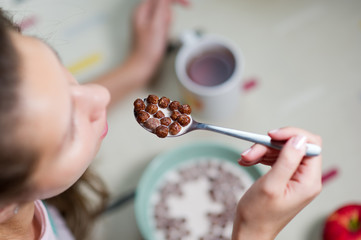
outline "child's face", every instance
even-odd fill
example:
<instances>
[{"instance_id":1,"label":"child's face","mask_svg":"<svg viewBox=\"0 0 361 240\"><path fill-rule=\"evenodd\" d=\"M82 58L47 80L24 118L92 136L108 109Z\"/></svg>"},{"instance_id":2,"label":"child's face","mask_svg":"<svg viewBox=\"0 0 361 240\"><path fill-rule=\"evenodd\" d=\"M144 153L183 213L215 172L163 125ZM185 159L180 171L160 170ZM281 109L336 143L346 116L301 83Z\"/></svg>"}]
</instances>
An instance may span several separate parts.
<instances>
[{"instance_id":1,"label":"child's face","mask_svg":"<svg viewBox=\"0 0 361 240\"><path fill-rule=\"evenodd\" d=\"M40 153L38 164L32 177L35 188L35 195L30 197L38 199L49 198L62 192L71 186L85 171L96 154L107 131L106 108L110 98L109 92L104 88L98 85L90 84L80 85L60 62L53 50L48 46L38 39L21 35L17 33L12 33L12 38L19 53L21 62L20 110L23 116L19 131L23 140L27 142Z\"/></svg>"}]
</instances>

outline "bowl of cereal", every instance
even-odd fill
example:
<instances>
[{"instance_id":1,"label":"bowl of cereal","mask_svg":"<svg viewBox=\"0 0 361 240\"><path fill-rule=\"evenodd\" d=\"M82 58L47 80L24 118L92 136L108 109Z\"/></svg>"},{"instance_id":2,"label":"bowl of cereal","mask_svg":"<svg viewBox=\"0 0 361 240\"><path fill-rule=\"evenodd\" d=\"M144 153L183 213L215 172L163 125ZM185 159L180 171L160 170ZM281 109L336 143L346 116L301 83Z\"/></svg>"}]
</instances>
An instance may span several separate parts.
<instances>
[{"instance_id":1,"label":"bowl of cereal","mask_svg":"<svg viewBox=\"0 0 361 240\"><path fill-rule=\"evenodd\" d=\"M197 142L175 148L159 155L153 159L146 169L141 178L137 188L135 202L135 213L137 224L142 235L146 240L179 239L230 239L236 205L243 194L261 174L257 167L242 167L237 162L240 156L240 151L225 145L213 142Z\"/></svg>"}]
</instances>

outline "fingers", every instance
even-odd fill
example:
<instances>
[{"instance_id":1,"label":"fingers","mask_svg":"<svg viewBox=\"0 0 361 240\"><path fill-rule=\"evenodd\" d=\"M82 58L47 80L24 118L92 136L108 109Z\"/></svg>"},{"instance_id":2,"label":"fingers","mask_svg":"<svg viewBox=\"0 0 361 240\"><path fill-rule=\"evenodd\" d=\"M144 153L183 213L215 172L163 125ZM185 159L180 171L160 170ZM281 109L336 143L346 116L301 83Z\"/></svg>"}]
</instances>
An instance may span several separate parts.
<instances>
[{"instance_id":1,"label":"fingers","mask_svg":"<svg viewBox=\"0 0 361 240\"><path fill-rule=\"evenodd\" d=\"M170 7L171 3L170 0L157 0L155 5L154 6L154 10L153 17L155 21L157 24L161 24L165 21L166 23L170 22L171 16L171 11Z\"/></svg>"},{"instance_id":2,"label":"fingers","mask_svg":"<svg viewBox=\"0 0 361 240\"><path fill-rule=\"evenodd\" d=\"M242 153L241 157L243 157L239 160L239 164L244 166L248 166L260 163L268 165L272 165L277 158L279 153L279 150L272 149L259 144L255 144L249 149ZM320 146L322 141L320 137L316 135L310 133L302 129L295 128L291 127L284 127L286 128L277 129L269 132L270 137L274 140L279 141L286 141L292 137L296 135L302 135L307 136L308 142L316 144Z\"/></svg>"},{"instance_id":3,"label":"fingers","mask_svg":"<svg viewBox=\"0 0 361 240\"><path fill-rule=\"evenodd\" d=\"M241 154L241 159L239 160L239 164L245 166L250 166L259 163L262 157L267 153L268 149L267 147L259 144L256 144Z\"/></svg>"},{"instance_id":4,"label":"fingers","mask_svg":"<svg viewBox=\"0 0 361 240\"><path fill-rule=\"evenodd\" d=\"M241 154L241 159L239 159L239 164L243 166L249 166L254 165L258 163L261 163L267 165L273 165L279 154L279 150L273 149L260 144L256 144L252 146L252 147Z\"/></svg>"},{"instance_id":5,"label":"fingers","mask_svg":"<svg viewBox=\"0 0 361 240\"><path fill-rule=\"evenodd\" d=\"M191 3L187 0L173 0L174 3L177 3L182 5L183 6L189 6L190 4Z\"/></svg>"},{"instance_id":6,"label":"fingers","mask_svg":"<svg viewBox=\"0 0 361 240\"><path fill-rule=\"evenodd\" d=\"M272 168L265 176L267 186L266 188L272 192L284 191L290 182L291 181L300 183L310 189L314 189L317 194L322 187L321 180L322 176L322 157L321 155L313 157L305 157L306 147L306 142L315 144L321 146L322 140L319 136L298 128L287 127L268 132L270 137L274 140L279 141L287 141L281 151L269 148L259 144L255 144L241 155L242 159L239 160L239 164L243 166L250 166L259 163L272 166Z\"/></svg>"},{"instance_id":7,"label":"fingers","mask_svg":"<svg viewBox=\"0 0 361 240\"><path fill-rule=\"evenodd\" d=\"M302 135L307 137L309 143L313 143L321 146L322 142L320 137L305 130L297 128L291 127L284 127L286 128L282 128L274 130L273 130L268 133L270 137L274 140L278 141L282 141L290 139L293 136L298 135Z\"/></svg>"},{"instance_id":8,"label":"fingers","mask_svg":"<svg viewBox=\"0 0 361 240\"><path fill-rule=\"evenodd\" d=\"M157 25L166 23L168 25L171 20L171 4L176 3L180 4L184 6L188 6L190 1L186 0L144 0L138 7L137 9L138 17L144 24L146 20L149 24L149 22L153 22Z\"/></svg>"},{"instance_id":9,"label":"fingers","mask_svg":"<svg viewBox=\"0 0 361 240\"><path fill-rule=\"evenodd\" d=\"M133 16L133 17L136 21L137 22L142 25L147 22L150 17L151 13L151 2L154 0L144 0L146 1L142 1L137 7Z\"/></svg>"},{"instance_id":10,"label":"fingers","mask_svg":"<svg viewBox=\"0 0 361 240\"><path fill-rule=\"evenodd\" d=\"M302 135L296 135L298 136L291 137L286 143L280 152L279 156L277 160L274 164L272 168L266 175L267 181L270 186L276 186L283 190L298 168L305 154L306 150L306 142L307 138Z\"/></svg>"},{"instance_id":11,"label":"fingers","mask_svg":"<svg viewBox=\"0 0 361 240\"><path fill-rule=\"evenodd\" d=\"M305 130L292 127L287 127L275 130L269 132L270 137L275 140L279 140L282 141L286 140L295 135L303 135L307 137L307 142L315 144L321 147L322 145L322 140L320 136L311 133ZM315 176L315 178L321 177L322 157L320 154L319 156L311 157L305 157L304 159L304 163L307 163L308 171L307 170L308 175L307 177Z\"/></svg>"}]
</instances>

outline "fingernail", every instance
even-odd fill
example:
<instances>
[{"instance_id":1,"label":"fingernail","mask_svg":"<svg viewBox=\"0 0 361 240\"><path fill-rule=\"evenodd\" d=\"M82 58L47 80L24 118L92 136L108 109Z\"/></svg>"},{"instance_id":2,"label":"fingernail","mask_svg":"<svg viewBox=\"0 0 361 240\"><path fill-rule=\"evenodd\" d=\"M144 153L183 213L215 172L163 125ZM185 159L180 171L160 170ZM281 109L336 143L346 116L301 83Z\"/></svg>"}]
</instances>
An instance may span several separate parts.
<instances>
[{"instance_id":1,"label":"fingernail","mask_svg":"<svg viewBox=\"0 0 361 240\"><path fill-rule=\"evenodd\" d=\"M272 134L273 133L275 133L279 131L279 128L271 130L268 132Z\"/></svg>"},{"instance_id":2,"label":"fingernail","mask_svg":"<svg viewBox=\"0 0 361 240\"><path fill-rule=\"evenodd\" d=\"M239 160L238 158L238 164L242 166L247 165L247 162L243 160L242 156Z\"/></svg>"},{"instance_id":3,"label":"fingernail","mask_svg":"<svg viewBox=\"0 0 361 240\"><path fill-rule=\"evenodd\" d=\"M291 142L295 149L302 149L304 146L306 142L306 138L307 139L305 136L299 135L297 136L293 138L292 138Z\"/></svg>"},{"instance_id":4,"label":"fingernail","mask_svg":"<svg viewBox=\"0 0 361 240\"><path fill-rule=\"evenodd\" d=\"M241 154L241 156L245 156L253 149L251 148L248 149Z\"/></svg>"}]
</instances>

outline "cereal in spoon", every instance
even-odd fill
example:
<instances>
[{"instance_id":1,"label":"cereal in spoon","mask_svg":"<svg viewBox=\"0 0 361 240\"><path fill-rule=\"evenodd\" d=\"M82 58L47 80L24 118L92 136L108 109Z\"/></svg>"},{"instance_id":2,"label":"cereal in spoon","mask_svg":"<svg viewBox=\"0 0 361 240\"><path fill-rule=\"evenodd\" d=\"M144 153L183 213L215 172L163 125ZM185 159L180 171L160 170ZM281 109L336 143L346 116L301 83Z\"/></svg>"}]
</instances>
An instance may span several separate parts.
<instances>
[{"instance_id":1,"label":"cereal in spoon","mask_svg":"<svg viewBox=\"0 0 361 240\"><path fill-rule=\"evenodd\" d=\"M176 135L182 132L186 127L190 125L192 119L190 115L191 113L191 107L187 104L182 105L177 101L172 101L166 97L159 97L155 95L149 95L145 100L139 98L134 101L134 113L138 123L149 131L155 134L160 138L164 138L170 135Z\"/></svg>"}]
</instances>

